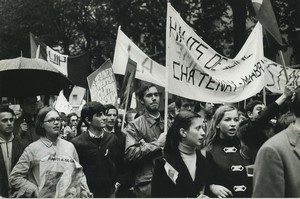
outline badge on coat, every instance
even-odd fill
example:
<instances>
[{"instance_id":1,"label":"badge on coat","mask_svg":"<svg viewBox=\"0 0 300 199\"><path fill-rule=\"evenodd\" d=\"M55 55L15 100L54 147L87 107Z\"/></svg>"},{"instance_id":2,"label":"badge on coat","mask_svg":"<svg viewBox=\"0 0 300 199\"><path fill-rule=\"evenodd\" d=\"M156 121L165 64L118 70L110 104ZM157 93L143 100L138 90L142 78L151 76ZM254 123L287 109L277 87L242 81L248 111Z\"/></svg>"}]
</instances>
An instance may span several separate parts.
<instances>
[{"instance_id":1,"label":"badge on coat","mask_svg":"<svg viewBox=\"0 0 300 199\"><path fill-rule=\"evenodd\" d=\"M178 177L178 173L179 174L177 170L173 167L166 161L164 166L166 173L171 180L172 180L175 185L176 183L176 181Z\"/></svg>"}]
</instances>

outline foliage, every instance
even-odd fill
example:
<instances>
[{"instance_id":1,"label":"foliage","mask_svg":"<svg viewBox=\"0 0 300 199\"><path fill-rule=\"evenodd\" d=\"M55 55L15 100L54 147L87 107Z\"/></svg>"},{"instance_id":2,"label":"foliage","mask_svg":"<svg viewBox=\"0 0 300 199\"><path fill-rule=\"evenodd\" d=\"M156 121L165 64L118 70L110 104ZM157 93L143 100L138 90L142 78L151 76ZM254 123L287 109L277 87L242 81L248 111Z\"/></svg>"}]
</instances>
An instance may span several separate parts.
<instances>
[{"instance_id":1,"label":"foliage","mask_svg":"<svg viewBox=\"0 0 300 199\"><path fill-rule=\"evenodd\" d=\"M29 38L29 31L37 36L46 44L57 49L62 53L70 55L76 55L88 50L91 56L93 69L97 68L108 58L113 58L115 43L117 32L119 26L144 52L157 61L164 64L165 50L165 29L167 0L154 0L150 1L140 0L78 0L74 1L70 0L0 0L0 59L19 57L22 51L24 57L30 57ZM241 4L244 1L228 0L170 0L171 3L184 19L197 33L206 42L218 52L233 57L240 46L234 46L234 43L242 43L246 38L253 26L255 19L250 0L245 1L247 5ZM288 7L288 2L273 0L274 9L281 25L280 27L283 33L290 35L293 18ZM247 9L247 19L241 18L236 22L233 17L233 13L238 13L241 17ZM241 22L240 29L235 30L233 23ZM287 36L285 39L286 45L292 45ZM237 5L242 6L243 9L236 9ZM244 26L244 20L251 25Z\"/></svg>"}]
</instances>

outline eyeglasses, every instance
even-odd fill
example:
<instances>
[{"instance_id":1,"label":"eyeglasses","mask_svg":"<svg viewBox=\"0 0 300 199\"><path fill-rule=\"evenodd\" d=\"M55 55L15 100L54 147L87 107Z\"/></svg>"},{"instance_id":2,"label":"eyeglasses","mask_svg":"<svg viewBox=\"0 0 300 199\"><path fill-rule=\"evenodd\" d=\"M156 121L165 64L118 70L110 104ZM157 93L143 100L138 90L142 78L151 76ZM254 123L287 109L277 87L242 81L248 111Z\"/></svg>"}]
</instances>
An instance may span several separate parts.
<instances>
[{"instance_id":1,"label":"eyeglasses","mask_svg":"<svg viewBox=\"0 0 300 199\"><path fill-rule=\"evenodd\" d=\"M47 122L53 124L56 122L61 122L61 118L57 117L59 118L52 118L46 121L43 122Z\"/></svg>"}]
</instances>

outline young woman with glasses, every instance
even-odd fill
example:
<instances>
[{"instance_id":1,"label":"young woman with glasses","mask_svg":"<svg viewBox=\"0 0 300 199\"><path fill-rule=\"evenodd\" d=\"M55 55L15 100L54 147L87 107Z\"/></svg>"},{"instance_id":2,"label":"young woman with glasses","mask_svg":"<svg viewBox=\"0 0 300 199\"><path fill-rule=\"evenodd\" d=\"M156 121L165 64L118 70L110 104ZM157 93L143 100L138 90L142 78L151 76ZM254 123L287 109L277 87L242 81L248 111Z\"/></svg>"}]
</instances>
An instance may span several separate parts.
<instances>
[{"instance_id":1,"label":"young woman with glasses","mask_svg":"<svg viewBox=\"0 0 300 199\"><path fill-rule=\"evenodd\" d=\"M51 107L44 107L39 112L36 119L36 132L41 138L28 146L13 169L10 176L10 181L12 186L16 191L11 197L46 197L50 198L57 197L90 197L90 192L86 182L86 178L79 163L78 156L74 146L69 142L59 138L59 136L61 125L61 119L58 112Z\"/></svg>"}]
</instances>

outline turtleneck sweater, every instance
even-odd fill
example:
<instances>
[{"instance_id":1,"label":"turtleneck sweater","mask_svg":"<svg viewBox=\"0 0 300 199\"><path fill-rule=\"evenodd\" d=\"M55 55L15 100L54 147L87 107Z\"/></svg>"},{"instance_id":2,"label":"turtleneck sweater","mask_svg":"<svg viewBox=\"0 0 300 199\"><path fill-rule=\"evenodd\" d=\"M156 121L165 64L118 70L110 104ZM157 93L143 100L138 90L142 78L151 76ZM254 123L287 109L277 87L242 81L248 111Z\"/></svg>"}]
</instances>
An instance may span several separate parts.
<instances>
[{"instance_id":1,"label":"turtleneck sweater","mask_svg":"<svg viewBox=\"0 0 300 199\"><path fill-rule=\"evenodd\" d=\"M194 147L189 146L180 142L178 148L181 156L191 176L194 182L195 178L196 172L196 163L197 159L196 152L196 148Z\"/></svg>"}]
</instances>

